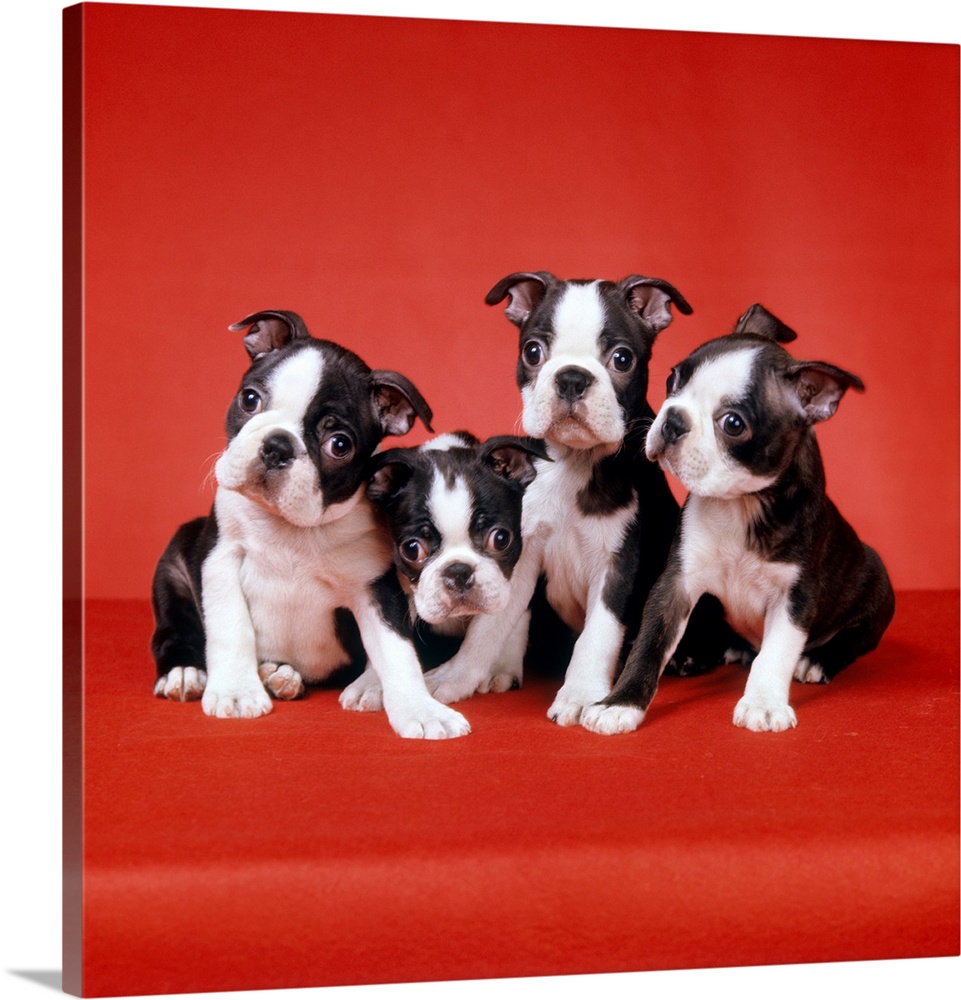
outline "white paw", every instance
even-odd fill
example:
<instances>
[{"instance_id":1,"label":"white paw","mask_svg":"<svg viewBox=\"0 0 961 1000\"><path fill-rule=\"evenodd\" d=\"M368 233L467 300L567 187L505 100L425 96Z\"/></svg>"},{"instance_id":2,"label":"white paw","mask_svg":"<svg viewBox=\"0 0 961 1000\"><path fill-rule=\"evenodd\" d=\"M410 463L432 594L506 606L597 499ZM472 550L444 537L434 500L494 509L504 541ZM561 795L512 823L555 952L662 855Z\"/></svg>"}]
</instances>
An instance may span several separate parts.
<instances>
[{"instance_id":1,"label":"white paw","mask_svg":"<svg viewBox=\"0 0 961 1000\"><path fill-rule=\"evenodd\" d=\"M592 705L584 709L581 715L581 725L592 732L603 735L611 735L630 732L635 730L639 727L645 716L645 712L637 707L626 705L614 706Z\"/></svg>"},{"instance_id":2,"label":"white paw","mask_svg":"<svg viewBox=\"0 0 961 1000\"><path fill-rule=\"evenodd\" d=\"M202 696L206 683L207 676L205 671L192 667L174 667L165 675L159 677L155 684L154 692L156 696L182 702L197 700Z\"/></svg>"},{"instance_id":3,"label":"white paw","mask_svg":"<svg viewBox=\"0 0 961 1000\"><path fill-rule=\"evenodd\" d=\"M523 677L523 661L526 648L526 622L525 620L523 632L524 644L520 652L509 650L492 666L488 674L476 686L477 693L502 693L512 690L521 688Z\"/></svg>"},{"instance_id":4,"label":"white paw","mask_svg":"<svg viewBox=\"0 0 961 1000\"><path fill-rule=\"evenodd\" d=\"M794 679L803 683L827 683L829 679L824 672L822 667L818 664L812 661L807 657L802 657L799 662L794 672Z\"/></svg>"},{"instance_id":5,"label":"white paw","mask_svg":"<svg viewBox=\"0 0 961 1000\"><path fill-rule=\"evenodd\" d=\"M269 713L272 709L271 699L260 682L240 688L221 691L208 685L203 693L202 706L205 714L219 718L242 718L247 719L256 718Z\"/></svg>"},{"instance_id":6,"label":"white paw","mask_svg":"<svg viewBox=\"0 0 961 1000\"><path fill-rule=\"evenodd\" d=\"M521 674L510 671L493 673L484 684L478 687L478 693L502 693L522 687Z\"/></svg>"},{"instance_id":7,"label":"white paw","mask_svg":"<svg viewBox=\"0 0 961 1000\"><path fill-rule=\"evenodd\" d=\"M585 709L595 705L606 697L611 692L605 689L595 690L590 690L578 688L570 688L565 684L558 693L547 714L550 720L561 726L575 726L581 722L581 717Z\"/></svg>"},{"instance_id":8,"label":"white paw","mask_svg":"<svg viewBox=\"0 0 961 1000\"><path fill-rule=\"evenodd\" d=\"M447 704L468 699L475 693L481 690L487 690L482 686L490 679L486 676L479 682L462 670L444 664L425 673L424 678L428 690L437 701Z\"/></svg>"},{"instance_id":9,"label":"white paw","mask_svg":"<svg viewBox=\"0 0 961 1000\"><path fill-rule=\"evenodd\" d=\"M288 664L267 661L260 664L258 671L261 680L269 692L276 698L283 700L292 700L303 696L305 692L305 686L301 676L293 667Z\"/></svg>"},{"instance_id":10,"label":"white paw","mask_svg":"<svg viewBox=\"0 0 961 1000\"><path fill-rule=\"evenodd\" d=\"M388 715L394 731L403 738L414 739L441 740L465 736L471 732L470 725L461 714L431 699L419 712Z\"/></svg>"},{"instance_id":11,"label":"white paw","mask_svg":"<svg viewBox=\"0 0 961 1000\"><path fill-rule=\"evenodd\" d=\"M371 712L383 710L383 693L379 679L374 671L368 667L363 674L345 688L339 696L339 703L343 709L351 711Z\"/></svg>"},{"instance_id":12,"label":"white paw","mask_svg":"<svg viewBox=\"0 0 961 1000\"><path fill-rule=\"evenodd\" d=\"M770 731L775 732L785 731L797 725L796 715L791 707L786 703L757 698L750 699L745 695L736 706L733 720L735 725L756 732Z\"/></svg>"}]
</instances>

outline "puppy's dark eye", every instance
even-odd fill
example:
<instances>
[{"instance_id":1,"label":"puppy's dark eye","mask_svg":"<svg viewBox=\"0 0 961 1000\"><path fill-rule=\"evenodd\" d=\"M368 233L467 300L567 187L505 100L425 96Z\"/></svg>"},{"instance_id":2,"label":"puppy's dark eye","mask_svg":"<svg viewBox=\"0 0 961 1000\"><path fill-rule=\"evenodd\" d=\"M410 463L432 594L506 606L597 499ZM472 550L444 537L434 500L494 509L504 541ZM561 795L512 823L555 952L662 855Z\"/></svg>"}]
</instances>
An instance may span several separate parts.
<instances>
[{"instance_id":1,"label":"puppy's dark eye","mask_svg":"<svg viewBox=\"0 0 961 1000\"><path fill-rule=\"evenodd\" d=\"M426 547L420 539L415 538L411 538L401 542L399 546L400 556L410 565L416 568L422 565L426 560L428 556L428 552Z\"/></svg>"},{"instance_id":2,"label":"puppy's dark eye","mask_svg":"<svg viewBox=\"0 0 961 1000\"><path fill-rule=\"evenodd\" d=\"M487 538L486 547L489 552L501 553L505 551L510 545L513 539L513 535L508 529L502 528L495 528L489 534Z\"/></svg>"},{"instance_id":3,"label":"puppy's dark eye","mask_svg":"<svg viewBox=\"0 0 961 1000\"><path fill-rule=\"evenodd\" d=\"M666 391L669 396L677 390L679 382L679 376L676 368L671 370L671 371L667 379L666 387Z\"/></svg>"},{"instance_id":4,"label":"puppy's dark eye","mask_svg":"<svg viewBox=\"0 0 961 1000\"><path fill-rule=\"evenodd\" d=\"M522 350L522 357L528 368L538 368L546 359L546 351L543 345L537 341L529 341L524 346Z\"/></svg>"},{"instance_id":5,"label":"puppy's dark eye","mask_svg":"<svg viewBox=\"0 0 961 1000\"><path fill-rule=\"evenodd\" d=\"M625 373L629 372L634 368L635 362L635 357L632 351L624 347L618 347L611 355L609 359L608 364L613 370L619 373Z\"/></svg>"},{"instance_id":6,"label":"puppy's dark eye","mask_svg":"<svg viewBox=\"0 0 961 1000\"><path fill-rule=\"evenodd\" d=\"M255 390L251 388L245 388L239 393L238 400L241 409L246 413L251 415L260 411L263 407L263 403L261 395Z\"/></svg>"},{"instance_id":7,"label":"puppy's dark eye","mask_svg":"<svg viewBox=\"0 0 961 1000\"><path fill-rule=\"evenodd\" d=\"M737 413L729 412L722 415L719 419L718 423L723 433L727 436L733 438L737 438L743 436L747 430L747 425Z\"/></svg>"},{"instance_id":8,"label":"puppy's dark eye","mask_svg":"<svg viewBox=\"0 0 961 1000\"><path fill-rule=\"evenodd\" d=\"M342 433L334 433L325 439L322 446L324 453L330 457L338 461L342 461L351 458L354 452L354 447L353 443L349 437Z\"/></svg>"}]
</instances>

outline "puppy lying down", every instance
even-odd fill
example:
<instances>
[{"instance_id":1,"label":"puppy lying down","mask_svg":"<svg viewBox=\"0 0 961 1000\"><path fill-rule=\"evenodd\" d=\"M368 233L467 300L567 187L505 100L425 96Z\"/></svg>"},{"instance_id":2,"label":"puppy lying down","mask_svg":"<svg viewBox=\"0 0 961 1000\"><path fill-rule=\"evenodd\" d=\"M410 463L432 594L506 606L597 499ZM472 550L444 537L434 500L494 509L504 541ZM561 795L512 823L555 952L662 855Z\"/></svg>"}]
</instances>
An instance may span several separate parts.
<instances>
[{"instance_id":1,"label":"puppy lying down","mask_svg":"<svg viewBox=\"0 0 961 1000\"><path fill-rule=\"evenodd\" d=\"M530 438L500 435L483 442L464 430L438 437L417 448L392 448L375 457L366 495L381 511L390 532L398 577L407 598L421 660L436 667L425 675L429 690L445 701L443 662L455 652L475 616L503 612L510 597L510 579L522 550L521 521L523 493L535 476L534 457L546 458L542 444ZM492 670L486 690L503 691L519 685L527 639L526 612L499 656L496 670ZM342 706L358 710L377 710L382 707L382 689L377 675L369 669L340 695Z\"/></svg>"}]
</instances>

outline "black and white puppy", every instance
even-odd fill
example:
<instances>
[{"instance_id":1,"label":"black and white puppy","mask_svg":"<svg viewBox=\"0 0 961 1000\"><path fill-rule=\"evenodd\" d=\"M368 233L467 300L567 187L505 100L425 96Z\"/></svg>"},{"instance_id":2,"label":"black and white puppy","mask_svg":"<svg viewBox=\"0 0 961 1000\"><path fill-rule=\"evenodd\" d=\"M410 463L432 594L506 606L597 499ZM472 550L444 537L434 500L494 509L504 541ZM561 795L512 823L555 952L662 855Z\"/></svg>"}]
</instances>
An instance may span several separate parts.
<instances>
[{"instance_id":1,"label":"black and white puppy","mask_svg":"<svg viewBox=\"0 0 961 1000\"><path fill-rule=\"evenodd\" d=\"M615 688L605 702L586 711L582 724L598 733L627 732L640 725L693 605L704 592L719 597L731 626L756 650L744 694L734 712L734 724L756 731L783 731L797 724L789 699L790 681L824 682L878 644L894 613L894 594L879 554L862 542L825 493L825 475L813 425L832 416L847 388L864 389L859 377L825 362L797 361L779 344L792 341L796 334L758 304L739 319L733 334L705 343L672 371L667 399L647 437L647 455L678 477L690 492L668 565L649 596L639 635Z\"/></svg>"},{"instance_id":2,"label":"black and white puppy","mask_svg":"<svg viewBox=\"0 0 961 1000\"><path fill-rule=\"evenodd\" d=\"M389 537L365 495L367 462L384 435L406 434L417 416L429 427L432 412L410 380L395 372L371 370L357 355L333 343L313 338L297 313L266 310L249 316L229 329L247 331L244 342L252 362L229 409L226 422L228 445L216 463L217 490L211 514L181 526L159 561L152 586L156 626L152 642L158 677L154 693L177 701L201 698L204 713L217 717L254 718L271 711L271 695L285 700L302 695L305 682L318 682L355 660L357 631L369 662L379 677L390 725L404 738L446 738L469 733L467 720L429 695L413 645L404 597L396 580Z\"/></svg>"},{"instance_id":3,"label":"black and white puppy","mask_svg":"<svg viewBox=\"0 0 961 1000\"><path fill-rule=\"evenodd\" d=\"M456 657L433 672L427 683L442 700L455 701L487 689L501 650L528 607L539 577L545 575L547 601L577 637L563 684L549 710L549 718L562 725L577 725L583 710L606 696L640 617L645 596L664 565L677 522L678 508L661 470L642 456L643 434L655 416L647 401L648 364L656 335L672 321L671 304L686 314L693 310L677 289L662 279L634 275L615 283L603 280L563 280L543 271L510 274L497 283L485 298L490 306L507 299L506 316L521 330L516 375L523 402L523 429L530 435L544 440L552 463L536 460L537 476L525 495L523 518L524 551L512 577L512 594L505 611L474 623Z\"/></svg>"},{"instance_id":4,"label":"black and white puppy","mask_svg":"<svg viewBox=\"0 0 961 1000\"><path fill-rule=\"evenodd\" d=\"M441 663L453 655L475 616L503 612L510 597L510 580L522 550L521 514L524 491L535 478L534 457L547 458L543 445L534 439L511 436L495 436L482 443L465 430L442 435L416 448L392 448L374 457L366 494L383 512L391 535L399 580L408 598L418 649L426 667ZM525 614L489 677L487 690L504 691L519 685L527 639L527 618ZM380 684L370 669L342 693L341 702L347 708L375 710L381 707Z\"/></svg>"}]
</instances>

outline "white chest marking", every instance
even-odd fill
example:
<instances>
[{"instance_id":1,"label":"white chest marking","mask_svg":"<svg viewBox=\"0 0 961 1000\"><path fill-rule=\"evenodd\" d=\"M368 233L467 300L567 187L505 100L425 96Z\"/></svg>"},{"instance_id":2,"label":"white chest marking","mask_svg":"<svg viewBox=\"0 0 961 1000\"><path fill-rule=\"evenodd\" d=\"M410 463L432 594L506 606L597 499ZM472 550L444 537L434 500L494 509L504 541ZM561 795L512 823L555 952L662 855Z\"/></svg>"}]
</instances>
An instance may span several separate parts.
<instances>
[{"instance_id":1,"label":"white chest marking","mask_svg":"<svg viewBox=\"0 0 961 1000\"><path fill-rule=\"evenodd\" d=\"M619 551L627 528L636 513L635 502L607 516L586 516L579 510L577 495L589 484L591 468L588 462L582 468L572 460L552 463L539 463L537 477L529 487L525 498L523 515L525 544L532 534L538 538L542 547L542 567L547 579L549 601L560 616L574 630L580 632L593 599L599 596L614 555Z\"/></svg>"},{"instance_id":2,"label":"white chest marking","mask_svg":"<svg viewBox=\"0 0 961 1000\"><path fill-rule=\"evenodd\" d=\"M390 550L365 504L360 504L348 515L321 528L298 528L270 515L237 493L220 491L217 496L218 546L235 544L241 547L240 582L254 629L258 659L292 664L306 680L321 680L348 660L336 634L334 610L339 607L351 608L370 581L381 575L390 565Z\"/></svg>"},{"instance_id":3,"label":"white chest marking","mask_svg":"<svg viewBox=\"0 0 961 1000\"><path fill-rule=\"evenodd\" d=\"M767 560L747 546L747 532L755 502L749 498L739 501L724 501L701 497L691 497L684 512L682 558L683 574L692 592L713 594L721 601L731 627L759 649L764 635L765 620L771 612L785 608L801 568L795 564Z\"/></svg>"}]
</instances>

